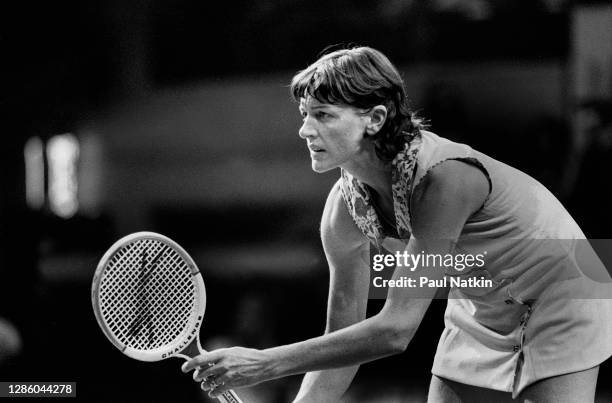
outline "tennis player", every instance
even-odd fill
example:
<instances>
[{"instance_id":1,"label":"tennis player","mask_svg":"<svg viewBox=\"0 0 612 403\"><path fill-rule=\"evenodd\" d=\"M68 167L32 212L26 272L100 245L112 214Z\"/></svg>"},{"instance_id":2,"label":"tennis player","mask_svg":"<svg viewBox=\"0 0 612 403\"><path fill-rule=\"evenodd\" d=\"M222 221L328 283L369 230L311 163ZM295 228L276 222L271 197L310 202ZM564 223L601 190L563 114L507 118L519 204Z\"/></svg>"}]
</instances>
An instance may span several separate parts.
<instances>
[{"instance_id":1,"label":"tennis player","mask_svg":"<svg viewBox=\"0 0 612 403\"><path fill-rule=\"evenodd\" d=\"M377 315L365 318L370 279L370 246L414 255L485 254L484 266L452 273L441 267L394 268L393 280L409 274L439 281L447 274L468 280L477 277L491 280L490 287L451 286L445 318L445 326L434 358L428 402L520 401L525 402L593 402L599 365L612 354L612 299L585 298L584 290L597 282L586 276L576 251L584 237L578 225L554 196L533 178L464 144L452 142L426 130L408 107L405 87L397 70L382 53L366 46L334 51L325 55L294 77L290 88L304 119L298 135L307 142L314 172L324 172L340 167L340 177L330 192L322 216L321 235L330 270L327 328L323 336L292 344L261 350L238 347L216 350L196 357L183 365L184 372L196 369L194 377L214 397L227 390L299 373L306 373L295 402L337 402L350 384L359 364L403 352L416 332L436 291L436 287L390 287L385 305Z\"/></svg>"}]
</instances>

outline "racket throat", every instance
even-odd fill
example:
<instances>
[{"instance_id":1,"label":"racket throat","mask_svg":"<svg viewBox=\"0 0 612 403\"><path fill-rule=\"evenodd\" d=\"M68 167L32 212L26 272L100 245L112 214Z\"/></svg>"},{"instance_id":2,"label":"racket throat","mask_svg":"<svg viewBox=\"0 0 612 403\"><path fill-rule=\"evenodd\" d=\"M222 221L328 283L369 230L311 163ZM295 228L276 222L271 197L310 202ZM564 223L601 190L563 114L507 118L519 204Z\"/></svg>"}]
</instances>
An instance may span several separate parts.
<instances>
[{"instance_id":1,"label":"racket throat","mask_svg":"<svg viewBox=\"0 0 612 403\"><path fill-rule=\"evenodd\" d=\"M192 339L189 343L181 352L176 354L176 356L184 358L186 360L193 358L205 352L207 352L200 347L200 337L198 332L196 337Z\"/></svg>"}]
</instances>

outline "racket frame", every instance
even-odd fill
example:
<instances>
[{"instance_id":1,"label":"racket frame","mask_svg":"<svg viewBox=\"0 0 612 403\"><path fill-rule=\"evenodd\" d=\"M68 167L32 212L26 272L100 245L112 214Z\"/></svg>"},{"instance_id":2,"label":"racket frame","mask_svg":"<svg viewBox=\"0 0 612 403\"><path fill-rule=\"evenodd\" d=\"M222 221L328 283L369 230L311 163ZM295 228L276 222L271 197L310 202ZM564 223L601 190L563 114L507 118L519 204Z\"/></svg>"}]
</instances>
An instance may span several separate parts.
<instances>
[{"instance_id":1,"label":"racket frame","mask_svg":"<svg viewBox=\"0 0 612 403\"><path fill-rule=\"evenodd\" d=\"M181 246L166 236L153 232L143 231L128 235L115 242L103 256L97 266L92 285L92 303L95 316L102 330L111 343L128 357L142 361L152 362L175 356L188 359L201 353L199 332L204 316L206 305L206 290L202 276L195 262ZM114 254L120 249L134 242L147 239L162 242L176 251L187 265L191 273L195 289L194 305L188 322L183 331L172 344L148 351L133 348L122 343L114 336L102 313L99 298L100 286L103 280L107 265Z\"/></svg>"}]
</instances>

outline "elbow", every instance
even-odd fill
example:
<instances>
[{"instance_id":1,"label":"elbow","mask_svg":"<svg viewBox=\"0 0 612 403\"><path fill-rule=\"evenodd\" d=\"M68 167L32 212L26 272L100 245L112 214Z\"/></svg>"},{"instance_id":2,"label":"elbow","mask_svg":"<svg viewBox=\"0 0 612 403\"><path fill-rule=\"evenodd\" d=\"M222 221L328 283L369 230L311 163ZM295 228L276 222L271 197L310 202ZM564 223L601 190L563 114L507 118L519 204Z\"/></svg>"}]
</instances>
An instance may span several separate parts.
<instances>
[{"instance_id":1,"label":"elbow","mask_svg":"<svg viewBox=\"0 0 612 403\"><path fill-rule=\"evenodd\" d=\"M395 334L389 337L388 344L389 350L391 355L400 354L404 352L407 348L411 338L401 334Z\"/></svg>"},{"instance_id":2,"label":"elbow","mask_svg":"<svg viewBox=\"0 0 612 403\"><path fill-rule=\"evenodd\" d=\"M392 355L399 354L403 353L407 348L409 343L412 338L413 330L405 327L392 324L385 326L383 332L384 334L383 338L385 341L385 347L387 351L388 355Z\"/></svg>"}]
</instances>

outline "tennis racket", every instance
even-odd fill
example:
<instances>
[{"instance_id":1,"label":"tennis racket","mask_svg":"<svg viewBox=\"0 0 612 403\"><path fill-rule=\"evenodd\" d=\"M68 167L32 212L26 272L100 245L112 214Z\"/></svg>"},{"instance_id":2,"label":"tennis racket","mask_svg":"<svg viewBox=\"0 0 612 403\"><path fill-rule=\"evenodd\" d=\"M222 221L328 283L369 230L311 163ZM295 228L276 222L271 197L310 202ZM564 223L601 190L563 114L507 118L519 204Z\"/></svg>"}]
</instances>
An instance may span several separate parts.
<instances>
[{"instance_id":1,"label":"tennis racket","mask_svg":"<svg viewBox=\"0 0 612 403\"><path fill-rule=\"evenodd\" d=\"M199 330L203 320L206 304L206 293L203 278L194 261L180 245L165 236L151 232L139 232L120 238L104 255L97 266L92 285L92 304L97 321L110 342L127 356L138 360L152 362L174 357L179 357L187 360L204 352L200 346ZM242 403L238 396L230 390L217 397L222 403Z\"/></svg>"}]
</instances>

